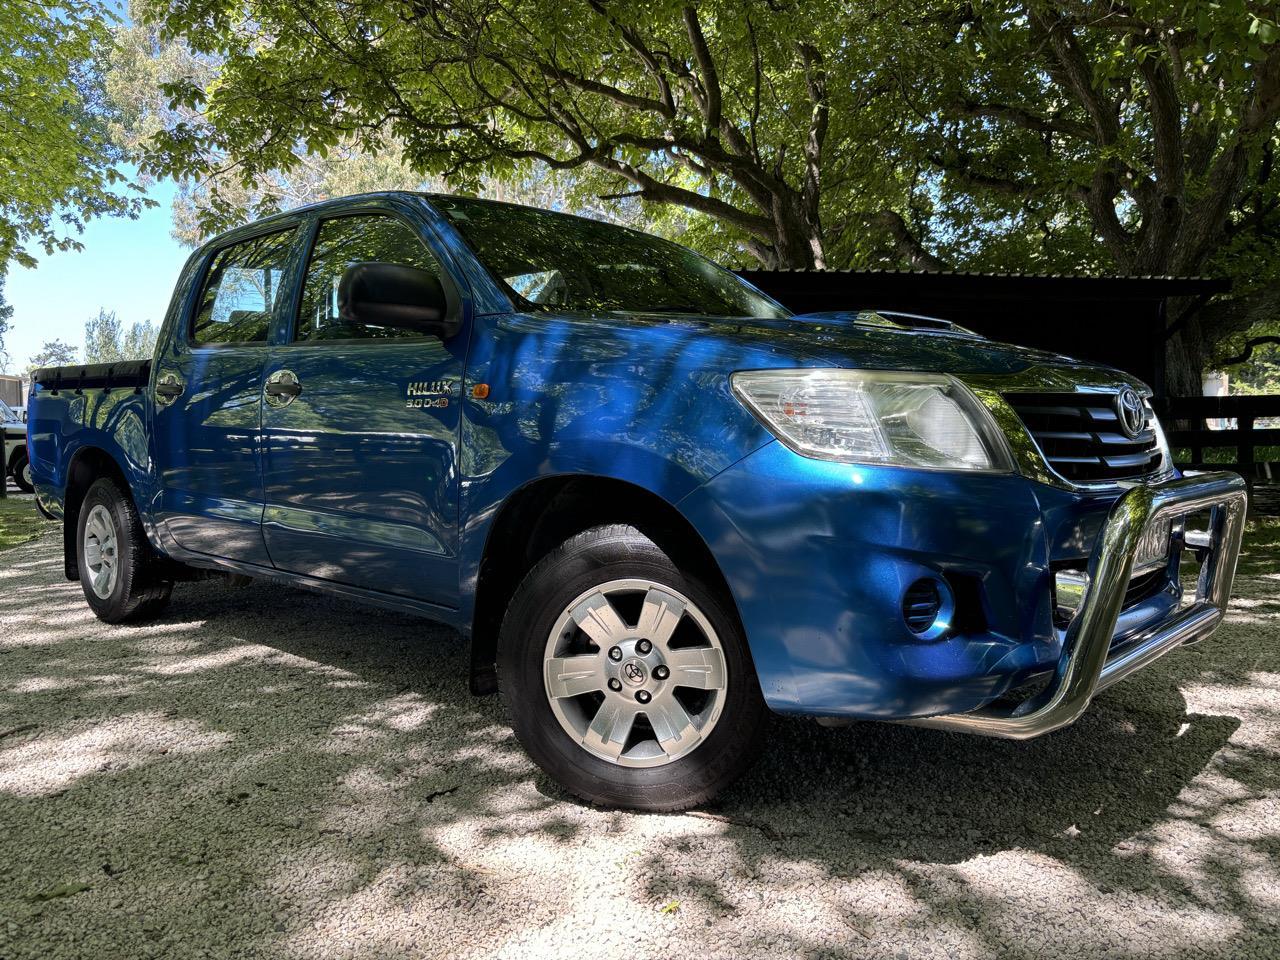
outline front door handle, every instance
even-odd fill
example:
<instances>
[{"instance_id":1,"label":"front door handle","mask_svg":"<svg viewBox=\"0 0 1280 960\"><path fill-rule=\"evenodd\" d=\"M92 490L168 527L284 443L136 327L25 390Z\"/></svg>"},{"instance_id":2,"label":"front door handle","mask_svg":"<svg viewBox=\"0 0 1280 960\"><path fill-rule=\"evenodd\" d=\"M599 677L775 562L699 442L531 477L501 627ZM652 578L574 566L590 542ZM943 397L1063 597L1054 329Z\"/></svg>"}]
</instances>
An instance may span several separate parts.
<instances>
[{"instance_id":1,"label":"front door handle","mask_svg":"<svg viewBox=\"0 0 1280 960\"><path fill-rule=\"evenodd\" d=\"M274 406L281 407L291 403L302 391L301 385L296 375L291 370L283 369L271 374L265 382L264 391L266 402Z\"/></svg>"},{"instance_id":2,"label":"front door handle","mask_svg":"<svg viewBox=\"0 0 1280 960\"><path fill-rule=\"evenodd\" d=\"M159 378L155 387L156 401L162 406L166 406L172 403L184 392L185 386L181 380L173 373L166 373Z\"/></svg>"}]
</instances>

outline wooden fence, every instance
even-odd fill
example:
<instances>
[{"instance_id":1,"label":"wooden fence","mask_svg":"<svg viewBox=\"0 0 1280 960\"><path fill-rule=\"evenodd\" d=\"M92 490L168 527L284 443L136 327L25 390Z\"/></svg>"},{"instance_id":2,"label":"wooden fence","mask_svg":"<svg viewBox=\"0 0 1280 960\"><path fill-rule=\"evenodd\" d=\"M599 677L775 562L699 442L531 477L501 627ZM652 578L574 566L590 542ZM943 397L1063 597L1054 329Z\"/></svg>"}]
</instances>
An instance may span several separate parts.
<instances>
[{"instance_id":1,"label":"wooden fence","mask_svg":"<svg viewBox=\"0 0 1280 960\"><path fill-rule=\"evenodd\" d=\"M1280 448L1280 428L1265 424L1259 428L1258 421L1275 418L1280 424L1280 395L1197 397L1166 397L1153 400L1179 467L1197 469L1234 469L1249 478L1280 479L1280 456L1266 448ZM1217 451L1213 456L1207 455L1210 449Z\"/></svg>"}]
</instances>

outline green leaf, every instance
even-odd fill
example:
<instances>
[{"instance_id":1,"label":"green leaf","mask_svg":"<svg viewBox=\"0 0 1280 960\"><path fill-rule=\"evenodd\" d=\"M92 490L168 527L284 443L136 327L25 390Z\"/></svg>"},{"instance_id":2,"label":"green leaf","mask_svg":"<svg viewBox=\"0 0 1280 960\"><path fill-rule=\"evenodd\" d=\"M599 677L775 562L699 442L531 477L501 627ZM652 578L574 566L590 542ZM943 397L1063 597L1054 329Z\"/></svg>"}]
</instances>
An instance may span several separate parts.
<instances>
[{"instance_id":1,"label":"green leaf","mask_svg":"<svg viewBox=\"0 0 1280 960\"><path fill-rule=\"evenodd\" d=\"M1066 17L1064 4L947 0L779 3L703 0L694 6L707 47L695 49L685 19L685 2L619 3L452 0L414 17L406 4L364 0L135 0L133 25L119 28L107 86L120 145L141 151L145 173L180 179L181 236L191 242L278 205L379 188L454 190L567 208L665 233L725 263L807 267L821 260L828 267L909 267L931 262L978 270L1218 272L1245 283L1280 270L1280 178L1261 176L1265 142L1276 151L1274 97L1254 98L1260 68L1280 37L1273 9L1259 3L1134 0L1125 13L1154 31L1115 29L1114 17ZM1168 195L1175 210L1217 210L1206 241L1192 242L1193 217L1162 231L1142 231ZM40 169L103 189L68 156ZM1216 163L1247 156L1239 176L1212 178ZM1156 157L1199 154L1203 138L1206 164L1161 164ZM1173 123L1158 123L1152 105L1172 101L1180 112ZM1269 114L1252 130L1241 107L1255 102ZM1162 76L1173 83L1168 101L1151 95ZM1226 198L1213 196L1213 181L1240 185ZM1109 204L1088 203L1095 184L1112 196ZM719 114L708 119L712 89L719 89ZM1177 29L1176 57L1165 41ZM1175 142L1154 148L1169 129Z\"/></svg>"}]
</instances>

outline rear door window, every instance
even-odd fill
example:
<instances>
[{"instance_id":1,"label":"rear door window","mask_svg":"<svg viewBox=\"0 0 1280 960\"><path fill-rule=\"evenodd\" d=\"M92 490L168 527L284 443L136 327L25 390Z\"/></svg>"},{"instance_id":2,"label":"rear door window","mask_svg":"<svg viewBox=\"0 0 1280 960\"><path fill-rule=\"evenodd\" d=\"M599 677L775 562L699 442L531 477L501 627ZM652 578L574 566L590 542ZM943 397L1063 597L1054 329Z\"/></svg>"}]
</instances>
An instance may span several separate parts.
<instances>
[{"instance_id":1,"label":"rear door window","mask_svg":"<svg viewBox=\"0 0 1280 960\"><path fill-rule=\"evenodd\" d=\"M284 282L288 258L297 228L256 237L222 249L214 255L206 275L198 308L192 322L191 339L195 345L266 343L274 309Z\"/></svg>"}]
</instances>

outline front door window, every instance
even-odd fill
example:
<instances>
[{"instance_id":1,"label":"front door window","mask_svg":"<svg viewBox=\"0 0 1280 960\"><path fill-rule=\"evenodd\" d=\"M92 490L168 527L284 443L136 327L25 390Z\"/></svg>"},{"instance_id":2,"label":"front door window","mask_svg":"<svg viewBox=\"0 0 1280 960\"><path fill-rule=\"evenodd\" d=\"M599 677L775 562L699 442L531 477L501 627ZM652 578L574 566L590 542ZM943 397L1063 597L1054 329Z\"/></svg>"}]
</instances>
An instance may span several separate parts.
<instances>
[{"instance_id":1,"label":"front door window","mask_svg":"<svg viewBox=\"0 0 1280 960\"><path fill-rule=\"evenodd\" d=\"M344 271L353 264L365 262L384 262L413 267L441 276L440 266L411 227L392 216L373 216L334 218L321 223L311 255L300 305L295 342L332 340L420 338L422 334L407 330L366 324L342 316L338 299L339 285Z\"/></svg>"}]
</instances>

